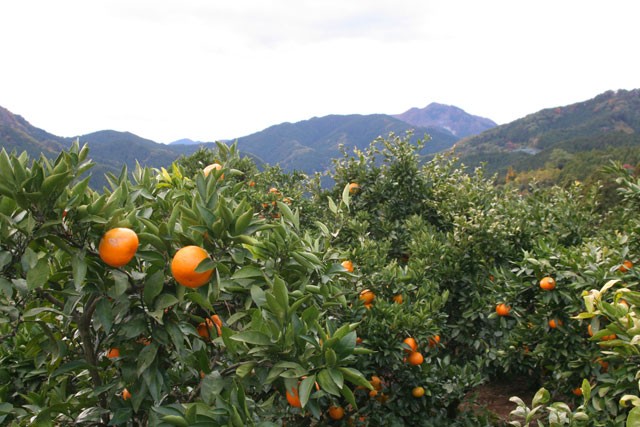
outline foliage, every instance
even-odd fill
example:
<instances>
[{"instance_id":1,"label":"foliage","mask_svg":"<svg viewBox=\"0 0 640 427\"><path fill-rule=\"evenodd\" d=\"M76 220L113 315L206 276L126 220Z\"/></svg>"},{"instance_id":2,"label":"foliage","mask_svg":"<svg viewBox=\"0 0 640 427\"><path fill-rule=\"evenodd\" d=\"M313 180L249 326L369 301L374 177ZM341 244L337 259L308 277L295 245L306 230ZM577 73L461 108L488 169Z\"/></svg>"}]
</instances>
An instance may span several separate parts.
<instances>
[{"instance_id":1,"label":"foliage","mask_svg":"<svg viewBox=\"0 0 640 427\"><path fill-rule=\"evenodd\" d=\"M468 411L462 404L476 385L504 376L543 387L530 405L515 397L512 425L633 425L640 409L637 362L638 269L640 245L640 182L631 170L612 162L601 175L619 190L612 203L602 206L598 187L579 183L563 186L497 186L481 167L468 174L453 156L437 156L426 163L421 151L427 142L392 134L334 160L333 188L322 188L319 177L268 166L259 171L252 159L240 156L237 145L216 144L216 151L201 150L160 170L138 167L107 176L108 185L99 193L88 186L88 149L75 144L53 161L0 151L0 423L10 425L259 425L412 425L416 426L499 425L490 414ZM198 290L177 285L169 267L174 253L188 244L204 248L210 256L196 271L214 270L211 280ZM99 257L98 244L105 231L123 226L135 230L141 243L132 261L120 268L107 267ZM329 407L344 408L344 420L330 420ZM202 169L215 161L223 167L205 176ZM540 288L539 282L552 277L556 287ZM497 304L509 305L507 316L496 313ZM410 337L416 340L417 350L403 342ZM425 389L423 396L412 394L416 386Z\"/></svg>"}]
</instances>

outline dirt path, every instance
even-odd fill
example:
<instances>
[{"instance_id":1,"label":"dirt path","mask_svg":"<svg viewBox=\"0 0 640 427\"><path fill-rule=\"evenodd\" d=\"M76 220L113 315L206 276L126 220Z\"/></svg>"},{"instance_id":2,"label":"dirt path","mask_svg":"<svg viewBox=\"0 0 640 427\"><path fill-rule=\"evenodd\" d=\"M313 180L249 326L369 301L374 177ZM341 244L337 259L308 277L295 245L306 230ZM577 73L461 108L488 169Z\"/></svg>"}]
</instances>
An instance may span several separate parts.
<instances>
[{"instance_id":1,"label":"dirt path","mask_svg":"<svg viewBox=\"0 0 640 427\"><path fill-rule=\"evenodd\" d=\"M508 421L510 412L516 408L515 404L509 401L509 397L518 396L528 404L530 403L537 390L537 385L532 383L530 379L524 378L506 378L504 379L497 379L487 384L478 387L467 394L470 405L463 404L464 409L480 410L485 409L495 414L501 420Z\"/></svg>"}]
</instances>

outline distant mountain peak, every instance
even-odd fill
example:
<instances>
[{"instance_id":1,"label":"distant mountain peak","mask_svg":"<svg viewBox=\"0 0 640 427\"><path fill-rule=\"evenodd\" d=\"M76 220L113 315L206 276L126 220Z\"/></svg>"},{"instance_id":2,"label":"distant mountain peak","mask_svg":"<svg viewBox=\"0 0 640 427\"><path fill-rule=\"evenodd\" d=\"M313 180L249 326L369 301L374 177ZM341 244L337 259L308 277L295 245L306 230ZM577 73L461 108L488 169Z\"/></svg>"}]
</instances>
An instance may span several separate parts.
<instances>
[{"instance_id":1,"label":"distant mountain peak","mask_svg":"<svg viewBox=\"0 0 640 427\"><path fill-rule=\"evenodd\" d=\"M432 102L423 108L412 108L401 114L392 115L396 118L414 126L429 127L439 127L445 129L458 138L462 138L481 133L498 125L489 119L473 115L467 113L459 107Z\"/></svg>"}]
</instances>

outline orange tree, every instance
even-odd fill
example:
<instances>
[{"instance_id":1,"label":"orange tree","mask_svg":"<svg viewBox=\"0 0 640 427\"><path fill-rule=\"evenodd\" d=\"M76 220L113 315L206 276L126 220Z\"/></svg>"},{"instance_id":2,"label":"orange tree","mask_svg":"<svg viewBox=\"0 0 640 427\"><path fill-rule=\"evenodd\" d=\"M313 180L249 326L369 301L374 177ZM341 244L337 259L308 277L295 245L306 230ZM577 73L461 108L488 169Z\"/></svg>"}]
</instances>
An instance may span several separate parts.
<instances>
[{"instance_id":1,"label":"orange tree","mask_svg":"<svg viewBox=\"0 0 640 427\"><path fill-rule=\"evenodd\" d=\"M282 422L305 425L327 419L329 407L338 399L357 407L351 386L371 386L354 367L358 359L356 323L346 323L331 314L347 306L342 287L346 275L338 254L328 245L329 237L312 238L300 229L299 210L276 200L281 218L267 223L254 212L248 183L259 175L255 170L238 168L245 164L233 147L219 146L221 170L185 175L177 164L169 170L137 169L130 175L125 168L119 176L108 176L109 188L96 193L81 176L90 166L87 148L76 145L53 161L0 153L0 377L0 423L11 425L271 425ZM99 243L107 231L118 227L133 230L140 244L128 263L114 267L103 262ZM171 274L172 258L185 246L199 247L206 255L190 274L187 259L177 263L181 273L207 276L203 284L180 285ZM110 241L117 252L118 241Z\"/></svg>"}]
</instances>

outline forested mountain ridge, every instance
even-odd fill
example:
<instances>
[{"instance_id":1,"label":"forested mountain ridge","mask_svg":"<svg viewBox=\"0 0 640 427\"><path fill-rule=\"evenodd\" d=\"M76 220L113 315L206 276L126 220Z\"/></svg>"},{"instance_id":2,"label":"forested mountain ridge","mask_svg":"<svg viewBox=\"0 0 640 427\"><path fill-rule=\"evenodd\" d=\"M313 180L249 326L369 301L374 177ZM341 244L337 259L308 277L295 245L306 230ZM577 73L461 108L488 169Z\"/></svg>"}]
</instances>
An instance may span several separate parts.
<instances>
[{"instance_id":1,"label":"forested mountain ridge","mask_svg":"<svg viewBox=\"0 0 640 427\"><path fill-rule=\"evenodd\" d=\"M544 109L507 124L501 125L477 135L462 139L454 145L454 151L466 165L473 166L485 163L490 172L504 172L511 167L517 172L554 167L561 169L571 161L581 161L588 157L595 162L594 167L600 164L606 164L608 159L614 159L623 156L630 162L637 162L635 153L640 145L640 89L628 90L608 91L589 100L565 106ZM603 157L598 160L599 154Z\"/></svg>"}]
</instances>

